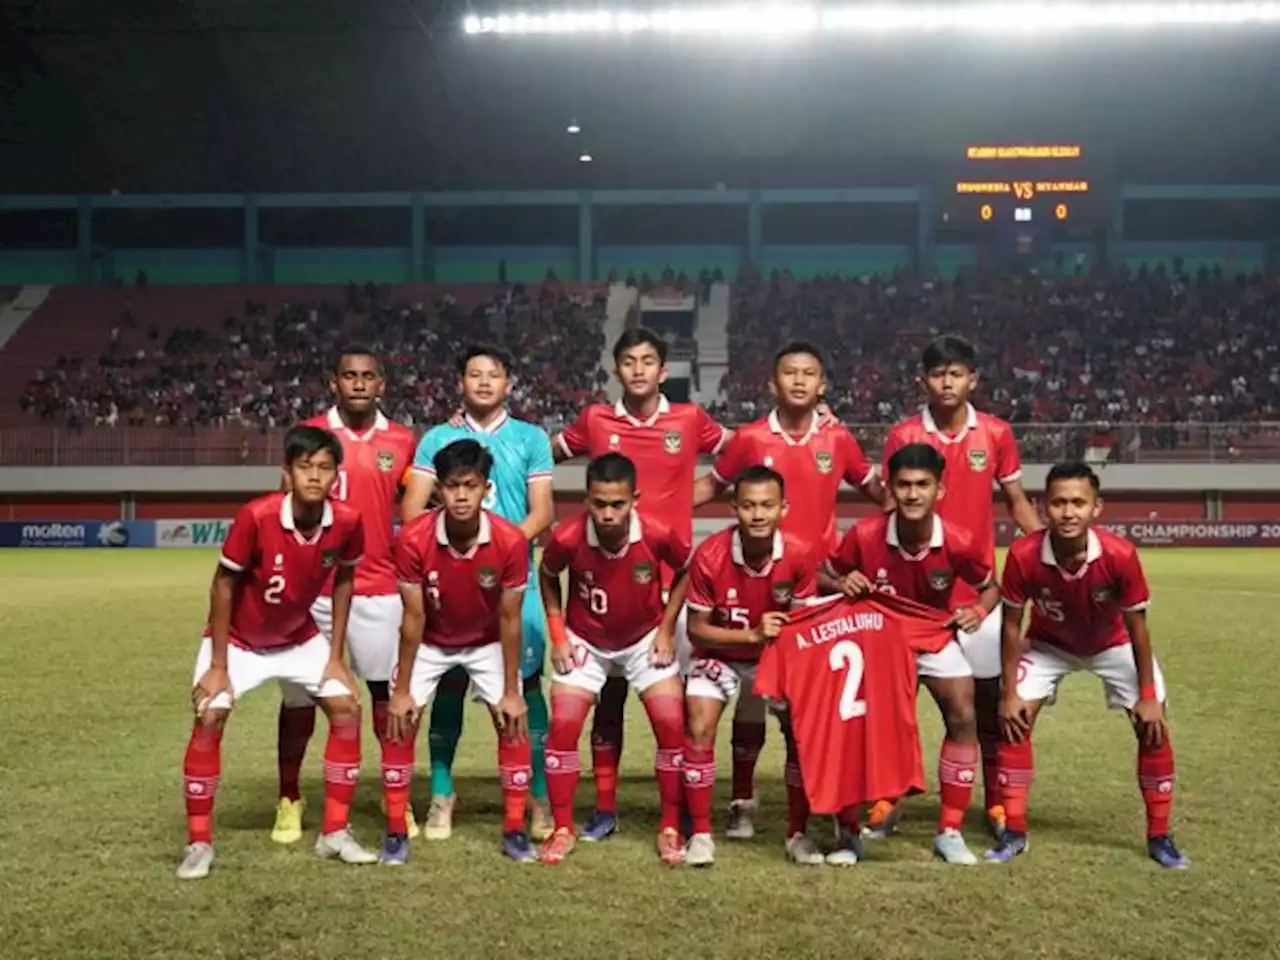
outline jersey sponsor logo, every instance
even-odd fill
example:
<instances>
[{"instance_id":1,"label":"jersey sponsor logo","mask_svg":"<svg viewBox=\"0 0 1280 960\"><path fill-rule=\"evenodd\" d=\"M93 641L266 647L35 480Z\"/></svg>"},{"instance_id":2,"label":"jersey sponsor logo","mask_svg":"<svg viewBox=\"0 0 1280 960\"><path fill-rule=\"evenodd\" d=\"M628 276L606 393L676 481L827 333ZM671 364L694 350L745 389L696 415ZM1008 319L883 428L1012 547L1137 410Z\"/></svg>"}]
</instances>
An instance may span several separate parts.
<instances>
[{"instance_id":1,"label":"jersey sponsor logo","mask_svg":"<svg viewBox=\"0 0 1280 960\"><path fill-rule=\"evenodd\" d=\"M491 590L497 586L499 579L498 569L488 566L479 567L478 576L478 582L482 589Z\"/></svg>"},{"instance_id":2,"label":"jersey sponsor logo","mask_svg":"<svg viewBox=\"0 0 1280 960\"><path fill-rule=\"evenodd\" d=\"M738 598L738 592L736 588L730 587L727 591L726 597L729 604L733 604L737 602Z\"/></svg>"},{"instance_id":3,"label":"jersey sponsor logo","mask_svg":"<svg viewBox=\"0 0 1280 960\"><path fill-rule=\"evenodd\" d=\"M393 452L387 451L377 451L376 460L377 469L382 472L387 473L391 472L394 468L395 464L395 456Z\"/></svg>"},{"instance_id":4,"label":"jersey sponsor logo","mask_svg":"<svg viewBox=\"0 0 1280 960\"><path fill-rule=\"evenodd\" d=\"M327 549L322 552L322 567L326 569L332 568L337 562L338 558L339 550L335 548L333 549Z\"/></svg>"},{"instance_id":5,"label":"jersey sponsor logo","mask_svg":"<svg viewBox=\"0 0 1280 960\"><path fill-rule=\"evenodd\" d=\"M986 470L988 466L988 452L984 449L973 449L968 451L968 460L969 466L972 471L979 472Z\"/></svg>"},{"instance_id":6,"label":"jersey sponsor logo","mask_svg":"<svg viewBox=\"0 0 1280 960\"><path fill-rule=\"evenodd\" d=\"M620 438L618 434L614 433L609 436L608 440L608 444L611 450L617 450L620 446Z\"/></svg>"},{"instance_id":7,"label":"jersey sponsor logo","mask_svg":"<svg viewBox=\"0 0 1280 960\"><path fill-rule=\"evenodd\" d=\"M771 593L774 603L781 605L787 605L792 601L793 595L793 584L789 582L780 582L772 585Z\"/></svg>"},{"instance_id":8,"label":"jersey sponsor logo","mask_svg":"<svg viewBox=\"0 0 1280 960\"><path fill-rule=\"evenodd\" d=\"M833 466L833 458L831 453L827 451L818 451L815 455L815 464L819 472L823 474L828 474L832 472Z\"/></svg>"},{"instance_id":9,"label":"jersey sponsor logo","mask_svg":"<svg viewBox=\"0 0 1280 960\"><path fill-rule=\"evenodd\" d=\"M664 433L664 448L668 454L674 455L680 453L682 446L682 438L679 432L673 431L668 431Z\"/></svg>"},{"instance_id":10,"label":"jersey sponsor logo","mask_svg":"<svg viewBox=\"0 0 1280 960\"><path fill-rule=\"evenodd\" d=\"M928 580L931 589L937 592L945 592L951 587L953 580L953 575L951 571L946 569L935 569L929 573Z\"/></svg>"},{"instance_id":11,"label":"jersey sponsor logo","mask_svg":"<svg viewBox=\"0 0 1280 960\"><path fill-rule=\"evenodd\" d=\"M648 562L638 562L633 567L633 579L638 584L650 584L653 580L653 565Z\"/></svg>"}]
</instances>

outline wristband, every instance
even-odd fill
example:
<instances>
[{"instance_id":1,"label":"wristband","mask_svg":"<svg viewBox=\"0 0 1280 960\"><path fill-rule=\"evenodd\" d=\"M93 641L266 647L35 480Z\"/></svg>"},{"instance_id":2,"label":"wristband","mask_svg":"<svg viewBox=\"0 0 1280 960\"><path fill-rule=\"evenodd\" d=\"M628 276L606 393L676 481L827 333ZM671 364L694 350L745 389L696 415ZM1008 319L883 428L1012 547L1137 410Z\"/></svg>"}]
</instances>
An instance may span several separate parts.
<instances>
[{"instance_id":1,"label":"wristband","mask_svg":"<svg viewBox=\"0 0 1280 960\"><path fill-rule=\"evenodd\" d=\"M1149 700L1153 701L1158 699L1156 684L1143 684L1140 686L1139 697L1140 700Z\"/></svg>"},{"instance_id":2,"label":"wristband","mask_svg":"<svg viewBox=\"0 0 1280 960\"><path fill-rule=\"evenodd\" d=\"M554 647L561 647L567 644L567 635L564 616L561 614L548 614L547 619L547 623L548 633Z\"/></svg>"}]
</instances>

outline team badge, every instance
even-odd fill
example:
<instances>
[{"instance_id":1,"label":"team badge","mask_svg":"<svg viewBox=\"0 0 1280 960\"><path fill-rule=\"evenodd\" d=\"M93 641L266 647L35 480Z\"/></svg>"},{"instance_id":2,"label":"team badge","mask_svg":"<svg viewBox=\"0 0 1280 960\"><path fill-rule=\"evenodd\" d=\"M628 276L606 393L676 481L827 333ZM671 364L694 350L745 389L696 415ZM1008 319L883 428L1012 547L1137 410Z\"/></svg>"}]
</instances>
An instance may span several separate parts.
<instances>
[{"instance_id":1,"label":"team badge","mask_svg":"<svg viewBox=\"0 0 1280 960\"><path fill-rule=\"evenodd\" d=\"M493 589L497 586L499 579L498 569L492 567L487 566L479 568L478 575L478 582L482 589L489 590Z\"/></svg>"},{"instance_id":2,"label":"team badge","mask_svg":"<svg viewBox=\"0 0 1280 960\"><path fill-rule=\"evenodd\" d=\"M936 592L945 592L951 587L952 581L952 574L950 570L944 569L936 569L929 573L928 581L931 589Z\"/></svg>"},{"instance_id":3,"label":"team badge","mask_svg":"<svg viewBox=\"0 0 1280 960\"><path fill-rule=\"evenodd\" d=\"M394 453L387 451L378 451L376 460L377 468L380 472L389 473L394 469L395 459Z\"/></svg>"},{"instance_id":4,"label":"team badge","mask_svg":"<svg viewBox=\"0 0 1280 960\"><path fill-rule=\"evenodd\" d=\"M322 568L327 569L332 568L337 562L339 553L338 549L329 549L322 552Z\"/></svg>"},{"instance_id":5,"label":"team badge","mask_svg":"<svg viewBox=\"0 0 1280 960\"><path fill-rule=\"evenodd\" d=\"M815 455L815 463L817 468L820 473L827 474L831 472L833 468L833 461L832 454L827 451L818 451Z\"/></svg>"},{"instance_id":6,"label":"team badge","mask_svg":"<svg viewBox=\"0 0 1280 960\"><path fill-rule=\"evenodd\" d=\"M780 582L772 585L771 593L774 603L780 605L785 605L791 602L793 595L793 584L789 582Z\"/></svg>"},{"instance_id":7,"label":"team badge","mask_svg":"<svg viewBox=\"0 0 1280 960\"><path fill-rule=\"evenodd\" d=\"M968 451L968 460L971 471L980 472L986 470L988 466L988 455L986 449L974 449Z\"/></svg>"},{"instance_id":8,"label":"team badge","mask_svg":"<svg viewBox=\"0 0 1280 960\"><path fill-rule=\"evenodd\" d=\"M653 580L653 567L651 563L647 562L641 562L634 565L633 570L633 579L638 584L650 584Z\"/></svg>"},{"instance_id":9,"label":"team badge","mask_svg":"<svg viewBox=\"0 0 1280 960\"><path fill-rule=\"evenodd\" d=\"M1114 599L1113 592L1110 587L1104 586L1093 591L1091 596L1094 602L1100 604L1106 604Z\"/></svg>"},{"instance_id":10,"label":"team badge","mask_svg":"<svg viewBox=\"0 0 1280 960\"><path fill-rule=\"evenodd\" d=\"M668 454L676 455L681 451L682 443L682 438L679 432L673 431L668 431L664 433L664 448Z\"/></svg>"}]
</instances>

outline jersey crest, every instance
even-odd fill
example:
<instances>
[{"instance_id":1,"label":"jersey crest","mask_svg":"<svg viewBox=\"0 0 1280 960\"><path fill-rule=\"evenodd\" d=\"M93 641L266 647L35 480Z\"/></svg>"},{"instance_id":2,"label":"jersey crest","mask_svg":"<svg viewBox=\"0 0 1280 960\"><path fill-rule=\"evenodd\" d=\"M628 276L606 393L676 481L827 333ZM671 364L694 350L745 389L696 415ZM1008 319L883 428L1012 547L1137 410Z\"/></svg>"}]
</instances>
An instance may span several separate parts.
<instances>
[{"instance_id":1,"label":"jersey crest","mask_svg":"<svg viewBox=\"0 0 1280 960\"><path fill-rule=\"evenodd\" d=\"M831 453L827 451L818 451L815 455L815 465L820 473L827 474L831 472L833 468L833 458Z\"/></svg>"},{"instance_id":2,"label":"jersey crest","mask_svg":"<svg viewBox=\"0 0 1280 960\"><path fill-rule=\"evenodd\" d=\"M638 562L633 567L633 579L638 584L648 584L652 582L654 573L652 564L648 562Z\"/></svg>"},{"instance_id":3,"label":"jersey crest","mask_svg":"<svg viewBox=\"0 0 1280 960\"><path fill-rule=\"evenodd\" d=\"M388 451L378 451L376 458L377 469L381 472L388 473L394 469L395 463L395 453Z\"/></svg>"},{"instance_id":4,"label":"jersey crest","mask_svg":"<svg viewBox=\"0 0 1280 960\"><path fill-rule=\"evenodd\" d=\"M1110 602L1114 599L1114 593L1110 587L1103 586L1096 589L1092 592L1092 598L1096 603L1103 604Z\"/></svg>"},{"instance_id":5,"label":"jersey crest","mask_svg":"<svg viewBox=\"0 0 1280 960\"><path fill-rule=\"evenodd\" d=\"M326 569L332 568L336 564L339 553L339 549L327 549L322 552L322 567Z\"/></svg>"},{"instance_id":6,"label":"jersey crest","mask_svg":"<svg viewBox=\"0 0 1280 960\"><path fill-rule=\"evenodd\" d=\"M930 572L928 580L931 589L937 592L944 592L950 589L953 580L952 571L945 569L937 569Z\"/></svg>"},{"instance_id":7,"label":"jersey crest","mask_svg":"<svg viewBox=\"0 0 1280 960\"><path fill-rule=\"evenodd\" d=\"M968 451L968 461L971 471L979 472L983 471L987 469L989 460L987 451L984 449L972 449Z\"/></svg>"},{"instance_id":8,"label":"jersey crest","mask_svg":"<svg viewBox=\"0 0 1280 960\"><path fill-rule=\"evenodd\" d=\"M499 574L496 568L489 566L481 566L478 571L478 582L482 589L487 590L492 590L497 586L499 579Z\"/></svg>"},{"instance_id":9,"label":"jersey crest","mask_svg":"<svg viewBox=\"0 0 1280 960\"><path fill-rule=\"evenodd\" d=\"M664 448L667 453L673 455L680 453L682 446L682 438L680 433L675 431L668 431L664 433Z\"/></svg>"},{"instance_id":10,"label":"jersey crest","mask_svg":"<svg viewBox=\"0 0 1280 960\"><path fill-rule=\"evenodd\" d=\"M774 603L783 606L791 604L793 594L793 584L789 582L780 582L772 585L771 593Z\"/></svg>"}]
</instances>

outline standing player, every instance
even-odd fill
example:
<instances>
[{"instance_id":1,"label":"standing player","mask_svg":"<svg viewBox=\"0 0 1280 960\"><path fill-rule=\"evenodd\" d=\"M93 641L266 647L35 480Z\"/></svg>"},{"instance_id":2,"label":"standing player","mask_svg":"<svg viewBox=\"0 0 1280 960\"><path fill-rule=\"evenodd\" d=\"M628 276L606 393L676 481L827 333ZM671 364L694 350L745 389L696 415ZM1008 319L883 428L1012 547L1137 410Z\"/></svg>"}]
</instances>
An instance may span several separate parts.
<instances>
[{"instance_id":1,"label":"standing player","mask_svg":"<svg viewBox=\"0 0 1280 960\"><path fill-rule=\"evenodd\" d=\"M856 599L873 591L894 594L950 613L950 625L968 633L980 627L1000 599L985 551L966 533L936 516L935 505L945 494L943 483L945 461L941 453L927 444L909 444L898 449L889 460L887 478L895 512L863 520L850 529L828 563L828 573L836 580L823 584ZM960 834L965 814L971 799L979 754L974 703L973 673L958 642L953 642L937 654L921 654L917 659L917 673L934 698L943 716L946 732L938 763L941 803L934 853L949 863L971 865L978 862Z\"/></svg>"},{"instance_id":2,"label":"standing player","mask_svg":"<svg viewBox=\"0 0 1280 960\"><path fill-rule=\"evenodd\" d=\"M331 431L343 448L342 464L329 496L354 507L361 516L365 548L364 557L357 571L347 636L354 673L366 682L371 696L373 730L380 744L385 742L390 673L395 661L402 608L391 558L392 531L397 497L413 453L415 438L412 429L388 420L377 407L386 385L381 360L369 348L351 344L340 353L330 384L336 403L328 412L303 423ZM304 690L293 684L281 683L283 697L278 720L278 761L280 792L271 839L278 843L293 843L302 837L303 802L300 792L300 770L315 723L315 706ZM328 583L311 612L323 636L332 639L332 582Z\"/></svg>"},{"instance_id":3,"label":"standing player","mask_svg":"<svg viewBox=\"0 0 1280 960\"><path fill-rule=\"evenodd\" d=\"M285 436L284 479L288 491L260 497L241 508L227 536L213 581L208 625L196 659L192 697L196 718L184 757L183 772L189 842L177 874L182 879L206 878L213 863L212 813L221 767L221 738L235 699L272 678L294 682L319 702L331 723L325 753L325 820L316 845L317 855L355 864L373 863L377 857L359 846L348 830L348 816L360 766L360 710L356 684L343 658L355 573L364 545L359 514L351 506L328 499L342 460L342 447L330 433L305 426L292 428ZM332 574L332 640L320 633L309 610Z\"/></svg>"},{"instance_id":4,"label":"standing player","mask_svg":"<svg viewBox=\"0 0 1280 960\"><path fill-rule=\"evenodd\" d=\"M639 486L646 491L642 514L660 521L691 541L694 504L694 485L698 456L718 454L731 434L713 420L699 404L670 403L660 390L667 377L665 342L651 330L641 327L628 330L614 344L615 373L623 389L623 397L614 404L595 404L586 408L574 423L554 438L553 451L558 461L580 456L597 458L609 453L620 453L635 463ZM618 765L622 747L623 715L627 687L621 676L608 680L597 705L591 739L597 808L580 834L583 840L601 840L616 830L616 800ZM677 626L677 643L682 658L687 657L682 617ZM671 589L673 570L661 569L662 586Z\"/></svg>"},{"instance_id":5,"label":"standing player","mask_svg":"<svg viewBox=\"0 0 1280 960\"><path fill-rule=\"evenodd\" d=\"M714 746L718 724L729 699L750 695L762 646L777 636L789 610L810 600L815 593L814 570L816 558L798 538L780 532L779 525L787 511L783 476L765 466L745 469L736 479L733 496L738 525L713 535L698 547L692 560L688 586L689 632L695 655L685 691L689 733L684 752L685 792L693 825L685 860L691 866L710 866L714 861L715 850L710 821L715 772ZM824 860L804 831L808 811L793 742L789 736L786 774L788 805L787 854L797 863L820 863Z\"/></svg>"},{"instance_id":6,"label":"standing player","mask_svg":"<svg viewBox=\"0 0 1280 960\"><path fill-rule=\"evenodd\" d=\"M1164 868L1187 868L1191 862L1174 846L1169 823L1173 798L1175 766L1166 718L1164 681L1152 649L1145 613L1151 595L1134 545L1093 525L1103 510L1097 474L1085 463L1061 463L1050 470L1046 483L1048 529L1020 539L1009 549L1001 589L1008 611L1002 629L1004 691L1000 714L1006 740L1000 746L1000 773L1008 821L1004 835L986 859L1006 863L1027 849L1027 800L1033 777L1032 730L1042 707L1054 698L1061 679L1082 669L1102 679L1109 707L1126 710L1138 740L1138 782L1146 809L1148 855ZM1032 606L1025 650L1021 627L1023 610Z\"/></svg>"},{"instance_id":7,"label":"standing player","mask_svg":"<svg viewBox=\"0 0 1280 960\"><path fill-rule=\"evenodd\" d=\"M938 501L937 511L951 526L965 532L980 546L991 568L995 570L995 533L992 491L998 485L1012 519L1025 534L1041 529L1040 521L1021 484L1021 462L1016 438L1008 422L975 410L969 400L978 380L976 349L960 336L948 335L934 340L923 352L921 381L928 402L921 412L894 425L887 438L883 454L885 463L899 448L910 443L926 443L938 449L946 459L947 495ZM958 638L975 676L976 719L984 773L984 805L990 830L997 838L1003 829L1005 814L1000 800L996 769L1000 730L998 711L1000 699L1000 620L998 608L975 633L964 633ZM897 813L894 807L881 803L871 814L868 834L882 837L894 829Z\"/></svg>"},{"instance_id":8,"label":"standing player","mask_svg":"<svg viewBox=\"0 0 1280 960\"><path fill-rule=\"evenodd\" d=\"M458 439L473 439L493 453L494 466L483 508L517 525L526 538L532 560L534 542L550 525L553 518L552 478L553 465L547 433L532 424L510 418L506 405L511 389L511 360L506 353L491 345L472 345L463 352L458 365L463 408L460 423L435 426L424 435L415 455L413 471L401 506L405 523L424 513L438 482L433 463L436 453ZM466 676L457 669L443 679L433 703L428 734L432 780L432 800L425 827L426 839L441 840L450 837L456 796L452 768L462 730ZM523 675L533 759L531 832L536 840L545 839L551 832L543 757L548 719L541 683L545 652L544 612L537 591L526 591L523 600Z\"/></svg>"},{"instance_id":9,"label":"standing player","mask_svg":"<svg viewBox=\"0 0 1280 960\"><path fill-rule=\"evenodd\" d=\"M504 798L503 852L519 863L537 860L524 828L526 803L531 771L531 755L521 674L522 595L528 586L528 544L518 527L481 507L489 491L493 456L475 440L459 440L441 449L433 461L444 507L411 520L401 531L393 550L404 606L398 663L390 708L392 741L384 751L383 778L389 830L380 854L383 864L402 865L409 859L406 812L414 763L414 744L421 709L432 699L442 677L456 666L462 668L491 712L498 735L498 759Z\"/></svg>"},{"instance_id":10,"label":"standing player","mask_svg":"<svg viewBox=\"0 0 1280 960\"><path fill-rule=\"evenodd\" d=\"M711 472L698 479L694 502L707 502L744 470L759 463L780 473L795 500L782 521L782 530L799 538L820 562L837 543L835 516L839 488L842 480L855 487L876 504L883 503L885 494L872 466L847 428L822 412L826 380L822 353L815 345L797 342L785 346L775 355L770 389L778 405L769 415L741 428L717 458ZM739 698L734 725L734 778L730 836L751 836L750 813L753 803L755 761L765 740L765 713L763 701L749 693ZM739 760L738 742L752 745ZM738 818L746 819L745 828L733 823Z\"/></svg>"},{"instance_id":11,"label":"standing player","mask_svg":"<svg viewBox=\"0 0 1280 960\"><path fill-rule=\"evenodd\" d=\"M638 495L635 464L616 452L593 460L587 469L586 512L556 528L544 552L539 578L553 644L552 720L547 755L548 777L556 830L542 848L542 861L559 864L573 849L576 839L572 805L579 775L578 743L589 710L610 676L619 675L638 691L650 720L657 744L655 768L661 802L661 818L657 844L662 861L674 865L684 860L679 832L681 751L685 730L682 688L674 638L676 622L683 605L684 571L690 556L690 538L651 516L641 516L634 508ZM675 571L670 601L664 605L660 569ZM566 618L560 575L569 572L569 598Z\"/></svg>"}]
</instances>

